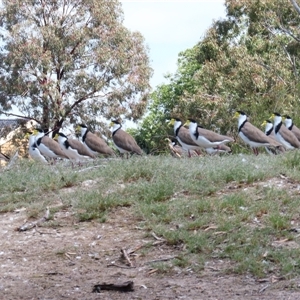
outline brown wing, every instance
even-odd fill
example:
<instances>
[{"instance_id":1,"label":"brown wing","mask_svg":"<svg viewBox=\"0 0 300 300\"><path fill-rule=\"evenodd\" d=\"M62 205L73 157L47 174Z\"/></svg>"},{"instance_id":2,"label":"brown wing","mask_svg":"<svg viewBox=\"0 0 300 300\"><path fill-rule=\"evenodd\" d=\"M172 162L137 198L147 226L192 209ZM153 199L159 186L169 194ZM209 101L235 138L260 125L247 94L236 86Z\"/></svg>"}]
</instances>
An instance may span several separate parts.
<instances>
[{"instance_id":1,"label":"brown wing","mask_svg":"<svg viewBox=\"0 0 300 300\"><path fill-rule=\"evenodd\" d=\"M293 125L291 132L292 130L292 132L300 142L300 130L297 126Z\"/></svg>"},{"instance_id":2,"label":"brown wing","mask_svg":"<svg viewBox=\"0 0 300 300\"><path fill-rule=\"evenodd\" d=\"M275 141L270 138L262 131L250 123L248 122L246 122L242 128L241 131L247 136L252 138L250 139L254 142L260 143L263 144L269 144L273 145L274 142Z\"/></svg>"},{"instance_id":3,"label":"brown wing","mask_svg":"<svg viewBox=\"0 0 300 300\"><path fill-rule=\"evenodd\" d=\"M45 146L49 148L57 155L63 158L65 158L69 159L69 158L63 151L60 146L56 141L52 139L47 136L43 136L41 141Z\"/></svg>"},{"instance_id":4,"label":"brown wing","mask_svg":"<svg viewBox=\"0 0 300 300\"><path fill-rule=\"evenodd\" d=\"M231 141L229 142L234 142L234 139L230 137L225 135L221 135L213 131L198 127L198 129L199 135L203 136L209 140L209 141L214 142L220 142L226 140Z\"/></svg>"},{"instance_id":5,"label":"brown wing","mask_svg":"<svg viewBox=\"0 0 300 300\"><path fill-rule=\"evenodd\" d=\"M71 147L77 150L79 154L84 156L88 156L92 158L95 158L95 156L88 150L86 146L79 141L75 139L70 139L69 137L68 141Z\"/></svg>"},{"instance_id":6,"label":"brown wing","mask_svg":"<svg viewBox=\"0 0 300 300\"><path fill-rule=\"evenodd\" d=\"M282 124L279 131L283 138L288 142L294 147L296 148L300 148L300 143L296 136L293 133L293 132L288 129L283 125Z\"/></svg>"},{"instance_id":7,"label":"brown wing","mask_svg":"<svg viewBox=\"0 0 300 300\"><path fill-rule=\"evenodd\" d=\"M142 155L143 153L143 152L139 146L137 144L134 138L129 134L121 129L120 129L116 131L116 132L113 136L113 140L116 145L117 146L127 151L137 153L135 154Z\"/></svg>"},{"instance_id":8,"label":"brown wing","mask_svg":"<svg viewBox=\"0 0 300 300\"><path fill-rule=\"evenodd\" d=\"M179 130L178 132L178 136L181 141L186 144L189 145L197 146L198 148L198 144L195 143L192 139L189 132L189 129L186 128L182 126Z\"/></svg>"},{"instance_id":9,"label":"brown wing","mask_svg":"<svg viewBox=\"0 0 300 300\"><path fill-rule=\"evenodd\" d=\"M86 137L85 142L89 148L93 151L103 154L108 155L115 155L114 151L109 147L103 139L94 134L90 132L88 132Z\"/></svg>"}]
</instances>

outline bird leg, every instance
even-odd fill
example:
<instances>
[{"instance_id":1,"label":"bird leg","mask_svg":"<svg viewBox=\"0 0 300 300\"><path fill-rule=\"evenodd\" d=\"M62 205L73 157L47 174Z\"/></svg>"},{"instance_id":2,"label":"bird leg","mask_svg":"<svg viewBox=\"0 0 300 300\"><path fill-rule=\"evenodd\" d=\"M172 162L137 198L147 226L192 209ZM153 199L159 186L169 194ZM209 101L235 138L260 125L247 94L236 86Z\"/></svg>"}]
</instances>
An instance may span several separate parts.
<instances>
[{"instance_id":1,"label":"bird leg","mask_svg":"<svg viewBox=\"0 0 300 300\"><path fill-rule=\"evenodd\" d=\"M252 149L255 155L257 156L258 154L258 149L253 147Z\"/></svg>"}]
</instances>

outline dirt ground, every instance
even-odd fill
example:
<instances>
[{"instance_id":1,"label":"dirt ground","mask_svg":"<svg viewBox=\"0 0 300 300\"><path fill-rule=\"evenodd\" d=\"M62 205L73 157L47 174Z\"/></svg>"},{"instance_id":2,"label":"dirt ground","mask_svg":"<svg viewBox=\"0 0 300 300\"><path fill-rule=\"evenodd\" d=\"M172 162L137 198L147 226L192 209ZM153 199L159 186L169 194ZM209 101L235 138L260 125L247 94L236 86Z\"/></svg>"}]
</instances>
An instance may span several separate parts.
<instances>
[{"instance_id":1,"label":"dirt ground","mask_svg":"<svg viewBox=\"0 0 300 300\"><path fill-rule=\"evenodd\" d=\"M210 261L206 263L205 269L198 274L192 272L191 268L184 268L174 267L171 272L163 273L153 269L152 260L172 259L178 250L168 246L154 235L147 238L142 230L136 227L137 222L130 214L128 208L120 208L110 214L106 223L89 222L75 223L75 217L68 211L61 211L55 214L53 222L60 226L39 226L23 232L16 231L17 228L27 222L25 210L2 214L0 221L0 236L1 240L0 259L1 270L0 291L0 299L100 299L200 299L286 299L300 299L300 278L289 280L279 280L273 277L268 278L259 281L250 276L237 276L229 275L224 272L227 263L223 261ZM92 293L93 285L101 283L122 283L133 280L134 292L104 291L100 293ZM125 249L127 253L134 252L130 256L134 267L128 268L126 259L121 260L121 249ZM156 244L148 248L142 247L150 242Z\"/></svg>"}]
</instances>

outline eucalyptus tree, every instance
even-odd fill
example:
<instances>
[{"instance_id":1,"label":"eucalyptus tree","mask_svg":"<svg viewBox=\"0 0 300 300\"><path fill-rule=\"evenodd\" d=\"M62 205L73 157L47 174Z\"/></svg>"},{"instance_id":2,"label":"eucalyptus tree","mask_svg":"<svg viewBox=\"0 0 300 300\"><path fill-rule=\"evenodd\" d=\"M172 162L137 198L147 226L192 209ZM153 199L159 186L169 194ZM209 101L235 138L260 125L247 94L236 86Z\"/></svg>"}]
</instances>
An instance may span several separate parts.
<instances>
[{"instance_id":1,"label":"eucalyptus tree","mask_svg":"<svg viewBox=\"0 0 300 300\"><path fill-rule=\"evenodd\" d=\"M134 120L139 119L144 112L146 105L150 88L149 81L152 71L149 65L148 51L143 38L139 32L132 32L123 25L123 14L121 2L114 0L3 0L0 13L1 38L0 61L0 106L1 112L8 112L15 106L23 116L34 119L46 128L52 127L59 129L65 121L73 123L79 120L87 123L94 124L105 119L122 117Z\"/></svg>"}]
</instances>

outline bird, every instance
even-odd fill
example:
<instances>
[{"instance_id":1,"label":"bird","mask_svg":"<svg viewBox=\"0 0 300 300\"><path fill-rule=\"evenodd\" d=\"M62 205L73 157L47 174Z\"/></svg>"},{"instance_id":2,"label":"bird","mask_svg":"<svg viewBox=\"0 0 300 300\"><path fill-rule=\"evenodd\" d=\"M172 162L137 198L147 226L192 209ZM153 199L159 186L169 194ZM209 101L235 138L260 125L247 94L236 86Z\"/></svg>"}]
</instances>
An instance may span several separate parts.
<instances>
[{"instance_id":1,"label":"bird","mask_svg":"<svg viewBox=\"0 0 300 300\"><path fill-rule=\"evenodd\" d=\"M120 152L123 155L125 152L128 156L129 153L134 153L138 155L142 155L143 153L142 149L140 148L134 138L129 134L125 131L121 129L122 126L120 122L116 120L112 120L110 124L112 134L112 138L113 142L116 147Z\"/></svg>"},{"instance_id":2,"label":"bird","mask_svg":"<svg viewBox=\"0 0 300 300\"><path fill-rule=\"evenodd\" d=\"M273 147L265 146L265 150L270 154L277 154L285 152L285 147L284 149L283 145L278 142L277 141L274 132L274 128L273 123L269 120L265 120L262 124L261 126L265 128L265 134L270 138L274 140L274 142L278 143L277 147Z\"/></svg>"},{"instance_id":3,"label":"bird","mask_svg":"<svg viewBox=\"0 0 300 300\"><path fill-rule=\"evenodd\" d=\"M228 136L219 134L210 130L205 129L198 125L196 121L192 119L188 119L184 125L185 127L185 125L189 126L189 132L191 137L195 143L199 146L203 148L210 148L214 147L230 142L234 142L234 139Z\"/></svg>"},{"instance_id":4,"label":"bird","mask_svg":"<svg viewBox=\"0 0 300 300\"><path fill-rule=\"evenodd\" d=\"M182 121L178 118L172 118L168 124L169 125L173 125L174 127L174 134L176 138L179 142L184 150L188 152L188 156L191 157L192 155L191 151L194 150L196 151L198 155L200 154L201 150L201 148L195 143L191 137L188 129L184 127Z\"/></svg>"},{"instance_id":5,"label":"bird","mask_svg":"<svg viewBox=\"0 0 300 300\"><path fill-rule=\"evenodd\" d=\"M45 134L43 130L39 128L37 128L32 132L35 136L35 143L42 155L51 159L61 158L64 159L69 159L69 158L63 151L58 143L46 135Z\"/></svg>"},{"instance_id":6,"label":"bird","mask_svg":"<svg viewBox=\"0 0 300 300\"><path fill-rule=\"evenodd\" d=\"M188 151L185 149L180 145L179 144L176 138L172 138L172 139L167 138L165 139L168 143L168 147L169 145L170 152L173 157L177 157L180 158L185 157L189 155ZM190 150L190 155L193 156L198 156L198 155L194 150Z\"/></svg>"},{"instance_id":7,"label":"bird","mask_svg":"<svg viewBox=\"0 0 300 300\"><path fill-rule=\"evenodd\" d=\"M45 164L48 164L48 162L44 156L42 155L35 142L35 138L37 137L31 133L27 133L24 137L29 139L28 147L28 151L31 158L36 161L41 162Z\"/></svg>"},{"instance_id":8,"label":"bird","mask_svg":"<svg viewBox=\"0 0 300 300\"><path fill-rule=\"evenodd\" d=\"M300 142L300 130L293 122L291 117L287 115L284 115L283 118L284 123L287 129L288 128L296 137Z\"/></svg>"},{"instance_id":9,"label":"bird","mask_svg":"<svg viewBox=\"0 0 300 300\"><path fill-rule=\"evenodd\" d=\"M110 156L115 156L115 153L112 148L110 148L104 140L96 135L96 134L92 133L85 124L79 124L76 128L76 132L80 132L80 135L82 142L92 154L97 155L104 155L105 157Z\"/></svg>"},{"instance_id":10,"label":"bird","mask_svg":"<svg viewBox=\"0 0 300 300\"><path fill-rule=\"evenodd\" d=\"M78 140L76 139L69 138L64 134L60 132L59 132L55 135L54 140L58 140L58 142L60 146L64 152L69 158L72 162L73 163L78 163L80 166L81 162L82 162L92 158L95 158L95 155L90 152L85 145Z\"/></svg>"},{"instance_id":11,"label":"bird","mask_svg":"<svg viewBox=\"0 0 300 300\"><path fill-rule=\"evenodd\" d=\"M11 159L6 155L0 152L0 160L3 160L7 162Z\"/></svg>"},{"instance_id":12,"label":"bird","mask_svg":"<svg viewBox=\"0 0 300 300\"><path fill-rule=\"evenodd\" d=\"M205 150L209 155L213 155L222 153L226 153L228 154L232 152L231 148L224 144L220 144L220 145L209 148L206 148Z\"/></svg>"},{"instance_id":13,"label":"bird","mask_svg":"<svg viewBox=\"0 0 300 300\"><path fill-rule=\"evenodd\" d=\"M282 116L278 113L277 114L276 112L271 115L270 119L273 120L275 137L277 141L283 145L286 149L287 150L295 149L296 148L300 148L300 143L299 141L292 131L291 131L283 124L282 120Z\"/></svg>"},{"instance_id":14,"label":"bird","mask_svg":"<svg viewBox=\"0 0 300 300\"><path fill-rule=\"evenodd\" d=\"M247 144L248 144L253 151L255 155L258 155L258 151L257 148L260 147L268 146L272 146L276 147L276 145L272 139L270 138L263 132L258 128L251 124L248 120L247 116L244 112L240 111L236 111L233 118L237 118L238 120L238 133L241 139Z\"/></svg>"}]
</instances>

